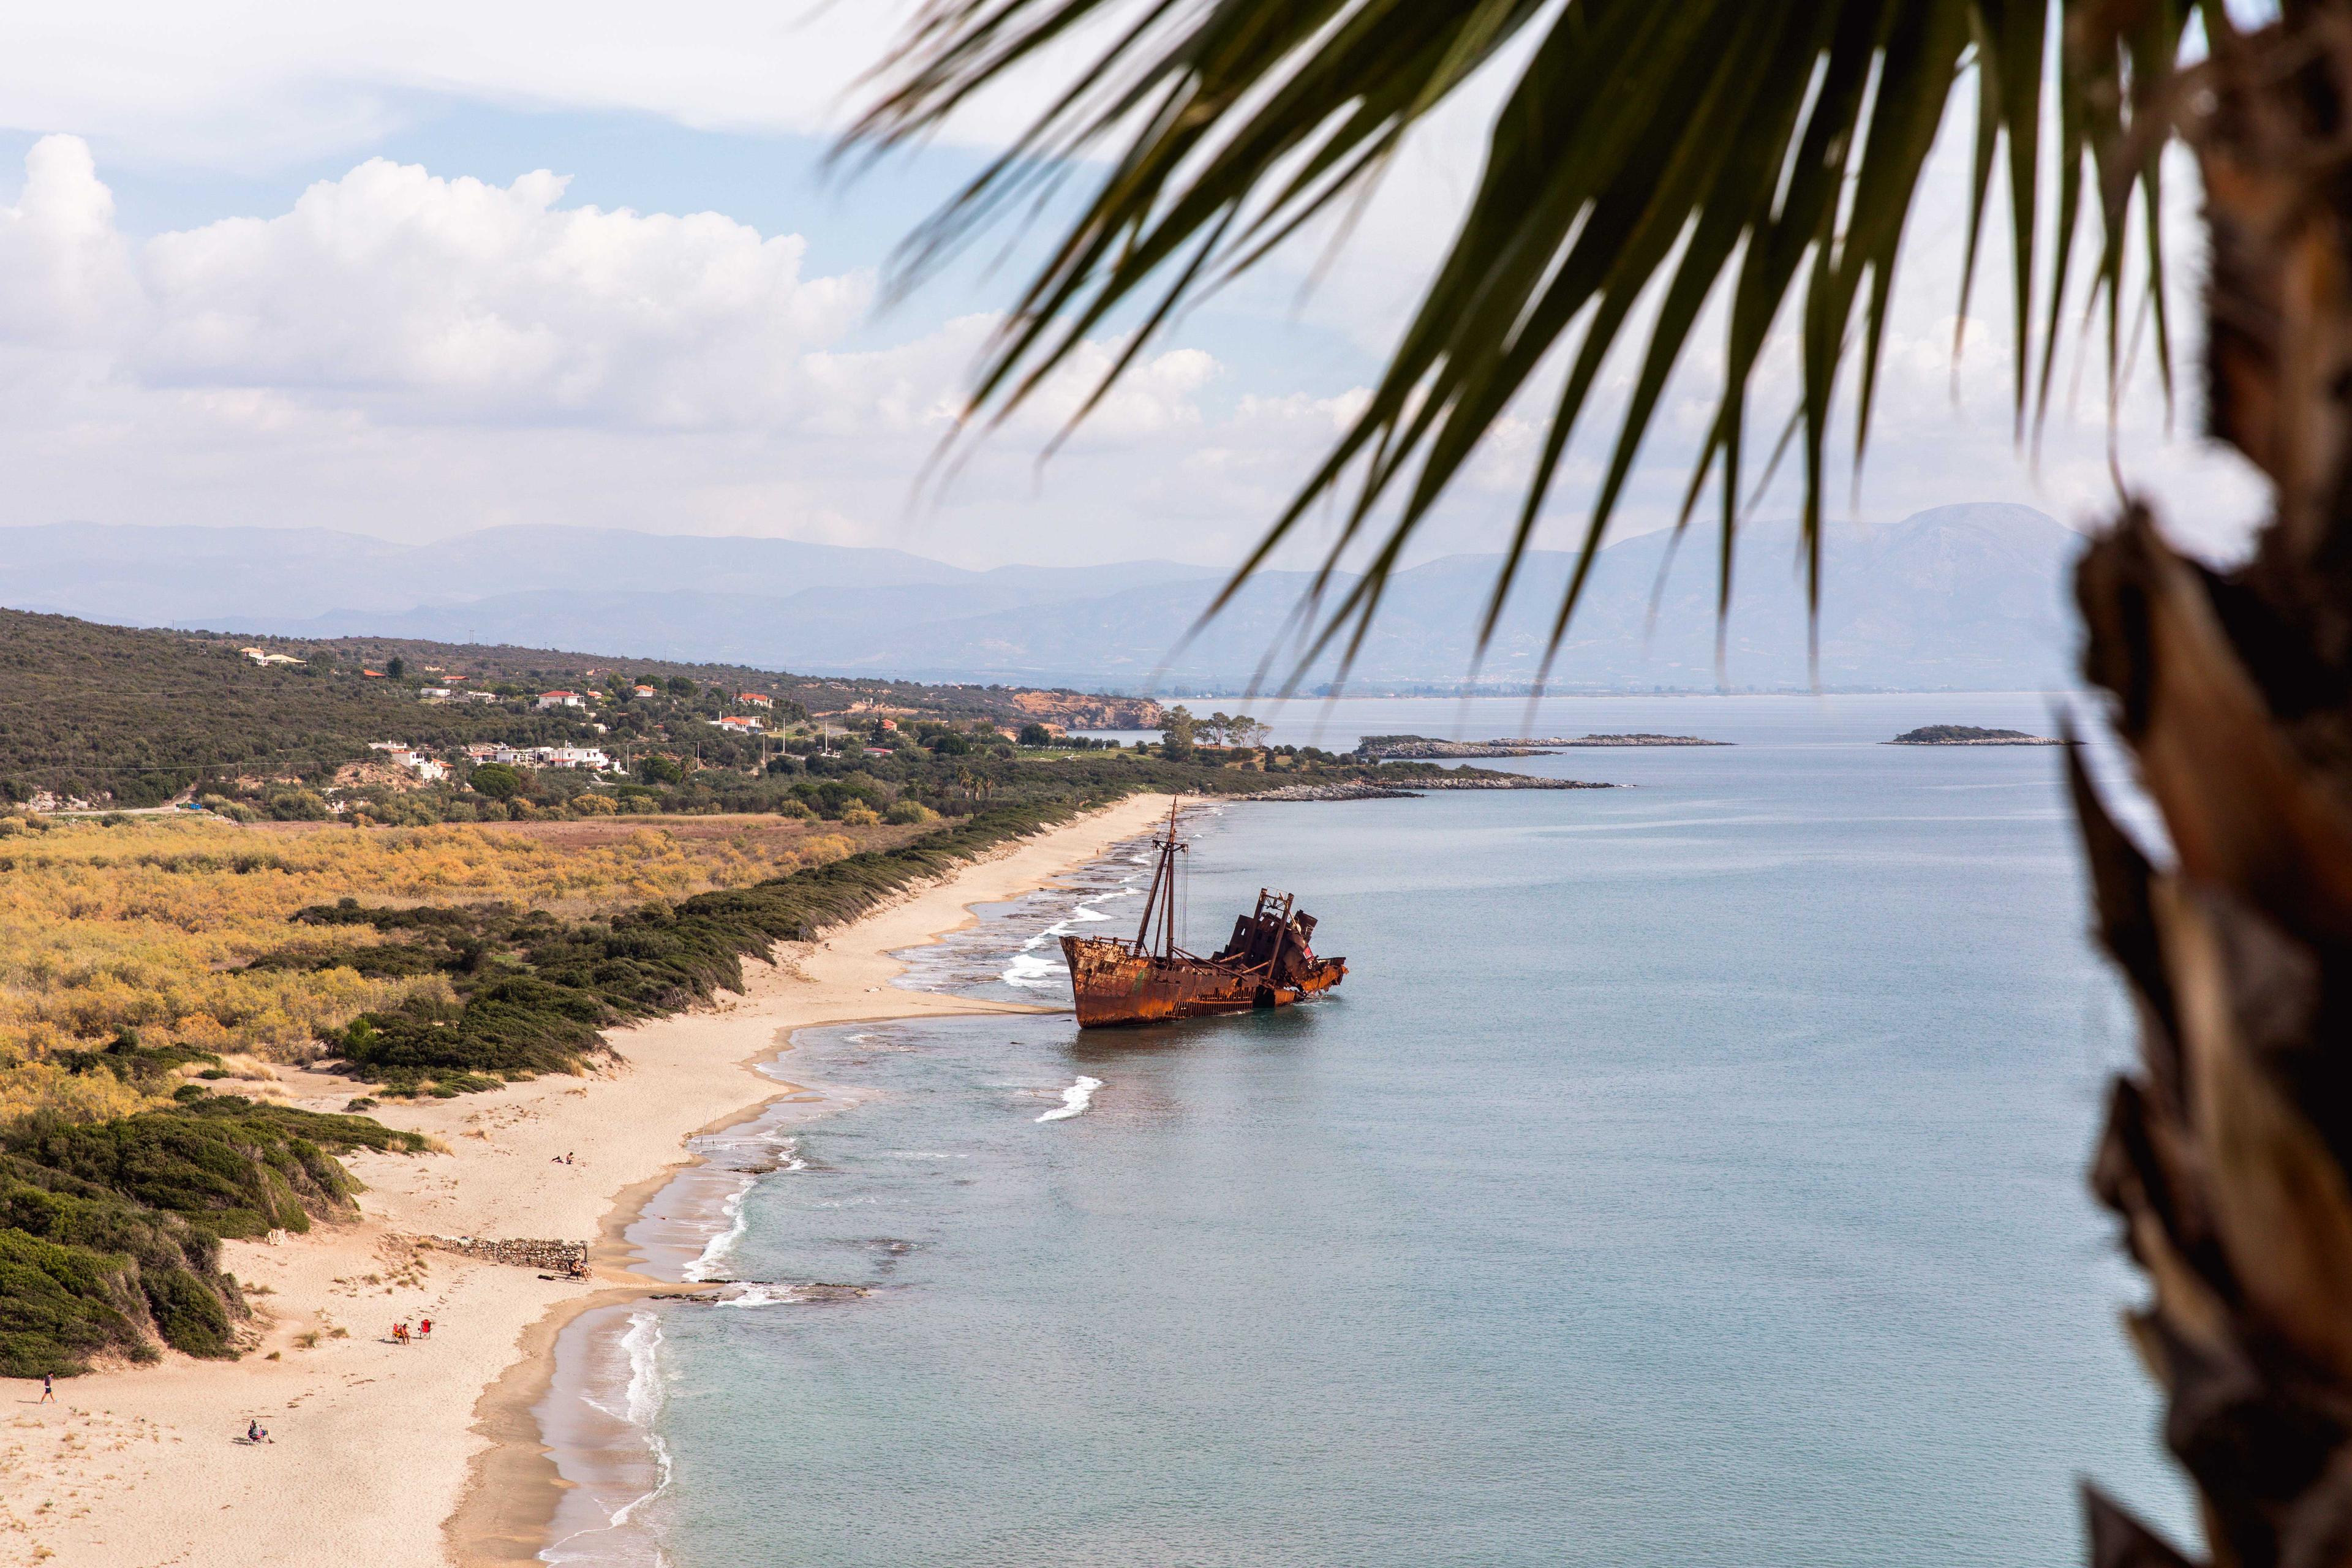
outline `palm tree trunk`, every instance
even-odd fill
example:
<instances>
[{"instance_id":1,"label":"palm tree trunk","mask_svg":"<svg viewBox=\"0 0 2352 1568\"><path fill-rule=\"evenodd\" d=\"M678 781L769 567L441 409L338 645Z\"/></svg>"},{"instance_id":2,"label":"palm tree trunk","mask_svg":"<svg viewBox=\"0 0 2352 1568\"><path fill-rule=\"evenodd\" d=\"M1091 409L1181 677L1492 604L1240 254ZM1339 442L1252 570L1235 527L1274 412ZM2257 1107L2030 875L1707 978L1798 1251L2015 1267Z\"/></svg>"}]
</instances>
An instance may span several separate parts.
<instances>
[{"instance_id":1,"label":"palm tree trunk","mask_svg":"<svg viewBox=\"0 0 2352 1568\"><path fill-rule=\"evenodd\" d=\"M2077 574L2088 679L2114 695L2114 721L2167 827L2173 863L2157 866L2113 823L2077 760L2070 764L2105 944L2128 979L2140 1021L2140 1070L2116 1082L2091 1178L2152 1289L2127 1325L2134 1345L2168 1397L2163 1436L2195 1484L2210 1560L2221 1568L2342 1568L2352 1563L2352 7L2287 0L2282 21L2252 36L2217 36L2210 62L2188 78L2183 132L2201 162L2211 246L2206 371L2210 428L2271 475L2278 507L2250 564L2221 575L2169 550L2145 508L2132 506L2088 552ZM2095 1568L2171 1568L2189 1561L2094 1490L2086 1498Z\"/></svg>"}]
</instances>

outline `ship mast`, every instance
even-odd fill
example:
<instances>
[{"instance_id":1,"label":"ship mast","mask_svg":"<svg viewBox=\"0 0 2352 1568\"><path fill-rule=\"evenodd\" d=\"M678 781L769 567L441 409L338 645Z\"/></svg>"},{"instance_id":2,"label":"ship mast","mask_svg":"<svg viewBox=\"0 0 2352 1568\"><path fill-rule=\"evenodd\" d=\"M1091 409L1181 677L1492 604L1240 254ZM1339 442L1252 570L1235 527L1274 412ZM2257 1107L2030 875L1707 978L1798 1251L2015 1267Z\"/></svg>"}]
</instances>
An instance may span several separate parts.
<instances>
[{"instance_id":1,"label":"ship mast","mask_svg":"<svg viewBox=\"0 0 2352 1568\"><path fill-rule=\"evenodd\" d=\"M1174 952L1174 921L1175 910L1174 857L1185 847L1177 837L1178 796L1171 796L1170 821L1166 837L1154 842L1160 853L1134 943L1138 953L1149 953L1151 931L1155 911L1161 917L1162 934L1160 949L1156 956L1166 957Z\"/></svg>"}]
</instances>

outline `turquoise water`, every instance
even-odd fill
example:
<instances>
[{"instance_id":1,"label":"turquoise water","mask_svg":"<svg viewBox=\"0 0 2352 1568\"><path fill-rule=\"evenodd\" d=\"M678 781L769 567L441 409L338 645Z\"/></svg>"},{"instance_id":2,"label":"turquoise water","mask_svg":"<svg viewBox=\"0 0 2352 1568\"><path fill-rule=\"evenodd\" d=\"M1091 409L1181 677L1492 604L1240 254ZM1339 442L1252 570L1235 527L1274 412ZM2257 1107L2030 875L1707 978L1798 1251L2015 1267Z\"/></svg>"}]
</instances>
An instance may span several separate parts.
<instances>
[{"instance_id":1,"label":"turquoise water","mask_svg":"<svg viewBox=\"0 0 2352 1568\"><path fill-rule=\"evenodd\" d=\"M2039 698L1566 700L1547 705L1538 729L1665 729L1739 742L1727 749L1573 752L1517 765L1639 787L1326 805L1242 804L1193 819L1189 930L1207 943L1265 882L1296 891L1353 973L1334 998L1277 1015L1081 1038L1066 1017L997 1017L804 1031L778 1072L869 1090L866 1102L791 1131L789 1161L750 1184L719 1275L870 1287L848 1301L667 1307L640 1330L641 1417L659 1434L668 1481L637 1518L678 1565L1008 1565L2061 1564L2081 1560L2074 1484L2089 1474L2179 1531L2186 1511L2153 1447L2154 1405L2114 1325L2134 1289L2082 1184L2105 1073L2129 1048L2126 1008L2084 941L2084 900L2052 750L1896 750L1874 743L1916 722L2050 723ZM1042 931L1080 906L1133 919L1135 865L1117 859L921 955L911 983L1035 1000L1056 994ZM1418 702L1284 714L1282 731L1517 733L1522 706Z\"/></svg>"}]
</instances>

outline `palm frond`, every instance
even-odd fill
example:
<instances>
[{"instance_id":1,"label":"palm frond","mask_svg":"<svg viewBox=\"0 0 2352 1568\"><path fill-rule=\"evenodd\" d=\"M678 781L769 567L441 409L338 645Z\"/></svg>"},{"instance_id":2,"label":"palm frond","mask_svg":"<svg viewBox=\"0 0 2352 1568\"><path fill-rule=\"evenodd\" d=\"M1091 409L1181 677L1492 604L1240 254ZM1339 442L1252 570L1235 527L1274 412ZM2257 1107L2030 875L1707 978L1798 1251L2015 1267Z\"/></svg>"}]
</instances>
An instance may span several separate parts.
<instances>
[{"instance_id":1,"label":"palm frond","mask_svg":"<svg viewBox=\"0 0 2352 1568\"><path fill-rule=\"evenodd\" d=\"M932 131L976 94L1098 34L1086 64L1026 130L909 241L900 277L920 278L992 221L1080 176L1094 191L1002 324L975 374L967 427L984 431L1066 368L1088 334L1129 318L1141 323L1085 405L1087 410L1181 308L1249 269L1305 226L1360 197L1414 127L1489 67L1512 70L1472 199L1368 402L1228 584L1218 609L1327 497L1340 506L1323 581L1360 549L1371 564L1328 609L1301 668L1339 638L1359 644L1407 542L1496 425L1557 365L1561 375L1481 635L1493 633L1571 440L1588 420L1602 367L1632 327L1637 366L1551 634L1562 637L1664 395L1711 300L1725 301L1724 384L1683 505L1686 524L1711 479L1719 496L1721 605L1727 605L1752 381L1792 296L1802 391L1786 416L1803 468L1802 542L1817 609L1826 455L1841 372L1855 364L1854 463L1866 441L1897 257L1924 164L1956 84L1973 71L1978 120L1963 310L2000 148L2005 145L2018 425L2045 406L2088 171L2101 226L2091 298L2103 304L2112 372L2134 192L2153 210L2161 97L2189 16L2189 0L930 0L882 73L887 86L843 145L875 153ZM2036 288L2043 119L2054 110L2058 204L2047 237L2049 287ZM2162 278L2153 218L2137 238ZM2053 18L2069 58L2053 81ZM2158 316L2158 357L2169 375L2168 332ZM2040 303L2039 376L2028 382Z\"/></svg>"}]
</instances>

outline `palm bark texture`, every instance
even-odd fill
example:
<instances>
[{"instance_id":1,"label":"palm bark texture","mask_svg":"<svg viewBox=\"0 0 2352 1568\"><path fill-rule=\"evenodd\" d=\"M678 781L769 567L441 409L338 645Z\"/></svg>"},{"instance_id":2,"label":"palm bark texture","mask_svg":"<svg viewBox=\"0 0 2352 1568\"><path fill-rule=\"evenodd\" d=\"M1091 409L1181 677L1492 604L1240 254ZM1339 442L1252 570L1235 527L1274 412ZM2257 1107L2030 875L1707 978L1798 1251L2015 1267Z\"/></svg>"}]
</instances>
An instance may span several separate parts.
<instances>
[{"instance_id":1,"label":"palm bark texture","mask_svg":"<svg viewBox=\"0 0 2352 1568\"><path fill-rule=\"evenodd\" d=\"M2128 980L2140 1018L2142 1071L2115 1084L2092 1177L2153 1289L2128 1326L2142 1358L2168 1396L2164 1439L2195 1482L2210 1562L2227 1568L2334 1568L2352 1562L2352 11L2315 4L2245 37L2217 29L2211 57L2180 79L2177 123L2201 164L2210 238L2206 372L2209 428L2271 476L2277 503L2250 564L2218 575L2168 548L2146 507L2133 506L2091 547L2076 574L2089 678L2114 695L2114 721L2166 826L2174 864L2156 867L2110 819L2076 760L2071 767L2104 942ZM2095 1492L2089 1493L2094 1560L2102 1568L2153 1568L2187 1560Z\"/></svg>"}]
</instances>

